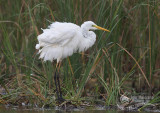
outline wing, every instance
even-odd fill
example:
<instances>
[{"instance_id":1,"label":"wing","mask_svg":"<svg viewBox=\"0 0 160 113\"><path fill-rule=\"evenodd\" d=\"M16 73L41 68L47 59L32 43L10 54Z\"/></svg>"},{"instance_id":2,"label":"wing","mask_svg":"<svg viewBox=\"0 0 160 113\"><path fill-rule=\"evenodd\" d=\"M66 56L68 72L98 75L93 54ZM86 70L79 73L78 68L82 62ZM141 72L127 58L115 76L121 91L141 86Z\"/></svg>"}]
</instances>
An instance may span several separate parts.
<instances>
[{"instance_id":1,"label":"wing","mask_svg":"<svg viewBox=\"0 0 160 113\"><path fill-rule=\"evenodd\" d=\"M80 27L74 24L70 23L62 23L56 22L52 24L51 24L48 29L43 29L43 33L38 36L39 46L63 46L68 43L68 42L72 40L76 34L77 31Z\"/></svg>"},{"instance_id":2,"label":"wing","mask_svg":"<svg viewBox=\"0 0 160 113\"><path fill-rule=\"evenodd\" d=\"M48 30L44 30L44 32L40 35L38 37L38 41L41 43L45 43L49 45L54 45L52 46L56 45L63 46L64 45L75 36L76 33L77 32L68 30L64 31L58 31L50 29L46 29Z\"/></svg>"}]
</instances>

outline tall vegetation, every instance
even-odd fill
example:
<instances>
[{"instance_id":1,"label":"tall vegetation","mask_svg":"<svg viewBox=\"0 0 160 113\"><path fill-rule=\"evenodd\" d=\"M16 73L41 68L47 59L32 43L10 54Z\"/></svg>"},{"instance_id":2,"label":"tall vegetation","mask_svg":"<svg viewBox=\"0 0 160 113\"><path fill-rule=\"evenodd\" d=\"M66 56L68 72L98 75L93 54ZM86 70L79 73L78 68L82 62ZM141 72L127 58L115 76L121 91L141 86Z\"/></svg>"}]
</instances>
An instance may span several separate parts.
<instances>
[{"instance_id":1,"label":"tall vegetation","mask_svg":"<svg viewBox=\"0 0 160 113\"><path fill-rule=\"evenodd\" d=\"M60 71L63 95L66 99L75 100L86 100L88 96L93 96L95 100L98 100L100 96L105 99L106 104L116 104L119 95L128 92L138 92L153 91L157 92L160 85L160 50L160 1L156 0L131 0L127 1L123 0L36 0L32 1L24 0L0 0L0 70L0 87L3 91L0 96L0 103L9 103L7 102L17 103L23 101L31 103L36 103L41 105L46 104L54 104L55 90L53 74L54 74L56 62L52 63L48 61L44 62L38 58L37 51L34 49L37 42L37 35L42 33L41 28L45 28L54 21L71 22L81 25L85 21L89 20L93 21L98 25L110 30L112 32L108 33L101 31L95 31L97 35L97 40L95 45L84 53L76 53L70 57L63 60Z\"/></svg>"}]
</instances>

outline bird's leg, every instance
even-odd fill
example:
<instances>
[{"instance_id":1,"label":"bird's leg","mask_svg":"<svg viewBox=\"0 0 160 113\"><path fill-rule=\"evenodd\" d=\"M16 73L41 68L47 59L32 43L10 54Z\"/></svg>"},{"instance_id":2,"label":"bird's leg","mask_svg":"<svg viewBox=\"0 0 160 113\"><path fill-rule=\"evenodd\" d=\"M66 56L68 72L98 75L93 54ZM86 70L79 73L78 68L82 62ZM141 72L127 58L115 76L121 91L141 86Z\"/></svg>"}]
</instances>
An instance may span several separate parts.
<instances>
[{"instance_id":1,"label":"bird's leg","mask_svg":"<svg viewBox=\"0 0 160 113\"><path fill-rule=\"evenodd\" d=\"M59 98L58 88L57 83L57 67L58 63L56 66L56 68L54 78L56 88L57 98Z\"/></svg>"},{"instance_id":2,"label":"bird's leg","mask_svg":"<svg viewBox=\"0 0 160 113\"><path fill-rule=\"evenodd\" d=\"M58 100L62 101L66 101L65 100L64 98L63 100L62 93L60 85L59 75L59 71L61 63L59 63L59 65L57 77L58 86L59 90L59 95L60 93Z\"/></svg>"}]
</instances>

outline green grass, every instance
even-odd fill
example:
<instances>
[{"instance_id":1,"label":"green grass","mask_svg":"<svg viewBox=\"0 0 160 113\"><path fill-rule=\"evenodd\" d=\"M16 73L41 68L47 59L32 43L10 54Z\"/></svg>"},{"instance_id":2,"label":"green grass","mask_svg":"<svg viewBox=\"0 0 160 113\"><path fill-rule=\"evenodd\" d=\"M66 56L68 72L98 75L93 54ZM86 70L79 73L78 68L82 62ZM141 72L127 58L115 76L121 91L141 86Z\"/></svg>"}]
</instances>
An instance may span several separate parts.
<instances>
[{"instance_id":1,"label":"green grass","mask_svg":"<svg viewBox=\"0 0 160 113\"><path fill-rule=\"evenodd\" d=\"M37 42L37 35L42 33L41 28L46 28L52 21L72 22L80 25L85 21L89 20L93 21L98 25L108 29L112 32L109 33L101 31L94 31L97 35L97 40L95 45L84 53L76 53L70 57L63 60L60 71L63 94L63 96L67 99L78 102L87 99L87 93L95 98L95 101L98 101L100 96L104 98L107 105L115 105L119 98L118 96L126 92L137 92L142 91L142 87L146 89L142 92L152 91L157 92L160 85L159 77L160 69L159 61L160 55L160 35L159 10L160 2L157 0L140 0L138 1L134 0L130 1L120 0L100 0L98 1L92 0L36 0L32 1L22 0L13 1L9 0L6 1L2 0L0 2L0 47L1 45L0 54L0 88L4 88L7 93L6 95L0 95L0 102L2 104L11 102L16 104L18 100L31 103L36 103L41 106L48 104L55 105L55 96L56 96L53 76L55 69L56 62L53 63L49 62L44 62L37 57L39 57L36 53L35 46ZM96 83L90 84L86 84L93 79L97 79ZM95 84L95 86L87 90L88 86ZM88 100L92 102L94 100L90 99Z\"/></svg>"}]
</instances>

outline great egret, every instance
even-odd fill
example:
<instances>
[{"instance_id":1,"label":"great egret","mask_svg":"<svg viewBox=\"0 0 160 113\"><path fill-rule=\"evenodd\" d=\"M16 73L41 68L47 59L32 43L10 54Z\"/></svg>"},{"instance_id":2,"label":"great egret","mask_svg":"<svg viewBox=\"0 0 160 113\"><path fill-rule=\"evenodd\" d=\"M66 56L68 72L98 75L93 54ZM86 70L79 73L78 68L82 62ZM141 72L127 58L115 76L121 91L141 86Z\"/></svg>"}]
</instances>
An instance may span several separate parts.
<instances>
[{"instance_id":1,"label":"great egret","mask_svg":"<svg viewBox=\"0 0 160 113\"><path fill-rule=\"evenodd\" d=\"M98 29L110 32L110 31L101 27L97 26L94 22L90 21L85 21L81 26L81 27L77 25L72 23L62 22L55 22L50 25L47 29L42 29L43 31L43 33L38 36L38 42L40 42L36 45L36 49L40 50L39 51L40 56L39 58L43 59L45 61L49 60L50 61L57 60L57 62L55 74L54 76L58 100L64 100L62 97L59 80L59 74L56 73L58 64L63 59L71 55L76 52L82 52L86 50L94 44L96 40L96 34L92 31L89 30L96 30ZM58 81L58 85L57 87L57 83ZM58 92L60 92L60 96L59 94Z\"/></svg>"}]
</instances>

